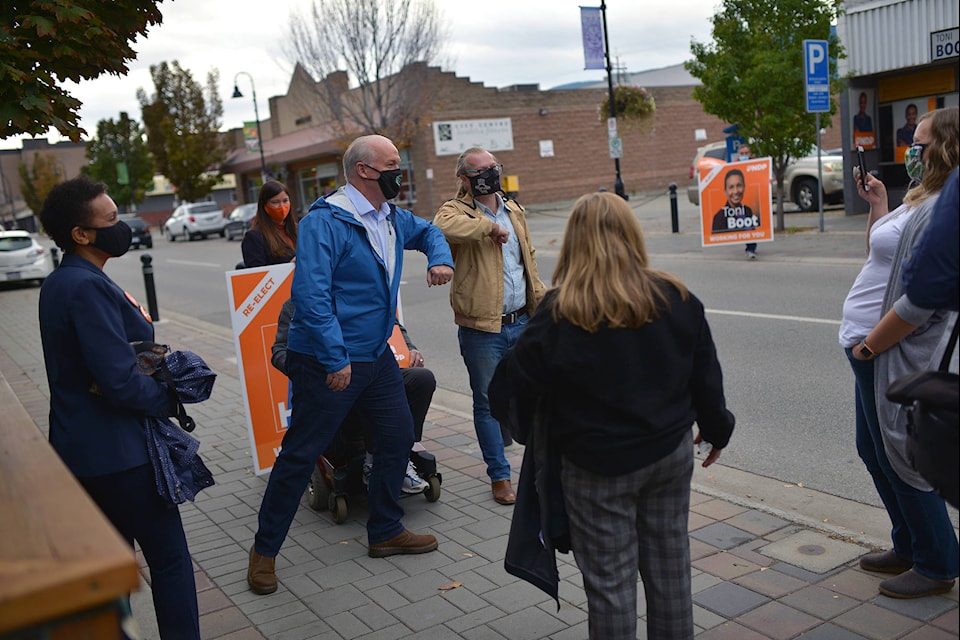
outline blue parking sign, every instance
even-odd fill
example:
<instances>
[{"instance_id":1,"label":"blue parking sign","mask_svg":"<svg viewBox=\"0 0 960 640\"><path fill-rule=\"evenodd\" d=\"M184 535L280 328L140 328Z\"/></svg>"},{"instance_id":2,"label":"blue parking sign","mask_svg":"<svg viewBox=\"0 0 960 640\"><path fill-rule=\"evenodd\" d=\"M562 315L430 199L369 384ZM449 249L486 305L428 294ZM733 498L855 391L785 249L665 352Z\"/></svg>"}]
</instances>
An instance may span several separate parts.
<instances>
[{"instance_id":1,"label":"blue parking sign","mask_svg":"<svg viewBox=\"0 0 960 640\"><path fill-rule=\"evenodd\" d=\"M824 40L803 40L803 59L806 105L806 112L830 112L830 93L829 70L828 41Z\"/></svg>"}]
</instances>

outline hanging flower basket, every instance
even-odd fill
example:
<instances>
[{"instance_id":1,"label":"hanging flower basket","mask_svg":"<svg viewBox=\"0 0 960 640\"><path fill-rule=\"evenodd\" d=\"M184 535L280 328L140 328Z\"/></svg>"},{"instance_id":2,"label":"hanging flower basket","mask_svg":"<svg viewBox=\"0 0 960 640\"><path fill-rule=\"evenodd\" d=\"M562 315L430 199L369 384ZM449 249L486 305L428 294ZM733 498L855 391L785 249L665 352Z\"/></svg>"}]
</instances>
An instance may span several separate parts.
<instances>
[{"instance_id":1,"label":"hanging flower basket","mask_svg":"<svg viewBox=\"0 0 960 640\"><path fill-rule=\"evenodd\" d=\"M653 126L656 107L654 98L644 88L620 85L614 88L613 94L617 120L627 129L632 129L641 133L647 133ZM600 106L600 121L605 121L610 117L609 96Z\"/></svg>"}]
</instances>

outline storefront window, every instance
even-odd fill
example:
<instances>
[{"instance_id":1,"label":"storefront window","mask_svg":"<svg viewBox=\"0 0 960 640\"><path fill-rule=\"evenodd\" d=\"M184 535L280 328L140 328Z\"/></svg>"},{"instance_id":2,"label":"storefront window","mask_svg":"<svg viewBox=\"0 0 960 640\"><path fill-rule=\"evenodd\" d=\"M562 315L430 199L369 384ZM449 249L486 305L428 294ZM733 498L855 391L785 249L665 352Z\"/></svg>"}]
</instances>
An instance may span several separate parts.
<instances>
[{"instance_id":1,"label":"storefront window","mask_svg":"<svg viewBox=\"0 0 960 640\"><path fill-rule=\"evenodd\" d=\"M258 202L260 189L263 183L261 175L258 174L254 176L248 175L243 177L247 187L247 195L246 202L250 203L254 203Z\"/></svg>"},{"instance_id":2,"label":"storefront window","mask_svg":"<svg viewBox=\"0 0 960 640\"><path fill-rule=\"evenodd\" d=\"M320 197L333 192L338 188L338 165L334 163L326 163L321 165L300 169L297 174L298 180L298 198L302 209L301 213L305 213L309 206Z\"/></svg>"},{"instance_id":3,"label":"storefront window","mask_svg":"<svg viewBox=\"0 0 960 640\"><path fill-rule=\"evenodd\" d=\"M401 161L400 166L402 172L402 180L400 193L395 200L399 203L408 204L416 202L416 192L414 180L414 169L410 149L404 149L399 151Z\"/></svg>"}]
</instances>

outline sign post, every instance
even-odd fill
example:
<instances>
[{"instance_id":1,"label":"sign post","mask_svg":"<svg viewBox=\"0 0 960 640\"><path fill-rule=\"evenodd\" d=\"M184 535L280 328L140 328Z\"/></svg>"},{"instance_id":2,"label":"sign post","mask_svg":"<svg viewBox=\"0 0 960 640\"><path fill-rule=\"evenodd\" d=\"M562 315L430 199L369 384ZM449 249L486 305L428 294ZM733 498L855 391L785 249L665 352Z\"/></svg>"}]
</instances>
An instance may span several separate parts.
<instances>
[{"instance_id":1,"label":"sign post","mask_svg":"<svg viewBox=\"0 0 960 640\"><path fill-rule=\"evenodd\" d=\"M809 113L813 111L816 115L817 143L818 175L818 187L819 231L824 232L821 147L820 130L820 113L830 111L830 89L828 43L826 40L803 40L803 56L806 110Z\"/></svg>"}]
</instances>

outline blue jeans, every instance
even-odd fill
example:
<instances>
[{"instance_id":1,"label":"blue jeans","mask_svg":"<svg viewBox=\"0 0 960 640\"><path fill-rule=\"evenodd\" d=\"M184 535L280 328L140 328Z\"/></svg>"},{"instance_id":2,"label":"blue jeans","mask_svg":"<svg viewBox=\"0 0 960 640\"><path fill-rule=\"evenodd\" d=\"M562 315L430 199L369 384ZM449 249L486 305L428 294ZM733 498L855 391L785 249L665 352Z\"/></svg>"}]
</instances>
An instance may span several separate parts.
<instances>
[{"instance_id":1,"label":"blue jeans","mask_svg":"<svg viewBox=\"0 0 960 640\"><path fill-rule=\"evenodd\" d=\"M902 558L913 560L915 572L932 579L953 579L958 575L958 543L943 499L933 491L927 492L918 490L903 481L892 467L886 455L877 413L874 385L874 362L857 360L852 355L852 350L848 348L845 352L851 364L856 380L855 396L856 402L856 444L858 453L871 476L892 523L891 535L895 553Z\"/></svg>"},{"instance_id":2,"label":"blue jeans","mask_svg":"<svg viewBox=\"0 0 960 640\"><path fill-rule=\"evenodd\" d=\"M498 421L491 416L487 390L497 365L507 350L516 343L529 318L527 314L523 314L513 324L503 325L499 333L492 333L459 326L458 335L461 353L468 371L473 397L473 408L476 433L491 483L511 478L511 468L505 456L503 438Z\"/></svg>"},{"instance_id":3,"label":"blue jeans","mask_svg":"<svg viewBox=\"0 0 960 640\"><path fill-rule=\"evenodd\" d=\"M374 465L369 479L367 532L370 545L386 541L401 533L403 510L398 501L413 439L413 424L399 368L390 349L385 349L376 362L351 362L351 382L344 391L333 392L326 385L327 371L314 356L288 351L287 367L292 386L291 422L282 442L282 448L272 470L259 512L259 527L255 539L255 548L258 553L272 558L277 555L289 529L318 458L328 446L346 416L355 405L362 417L374 432Z\"/></svg>"},{"instance_id":4,"label":"blue jeans","mask_svg":"<svg viewBox=\"0 0 960 640\"><path fill-rule=\"evenodd\" d=\"M132 548L135 540L139 543L150 571L153 599L160 638L178 640L200 639L198 604L193 566L178 508L169 506L158 494L152 466L148 464L105 476L80 478L79 482Z\"/></svg>"}]
</instances>

